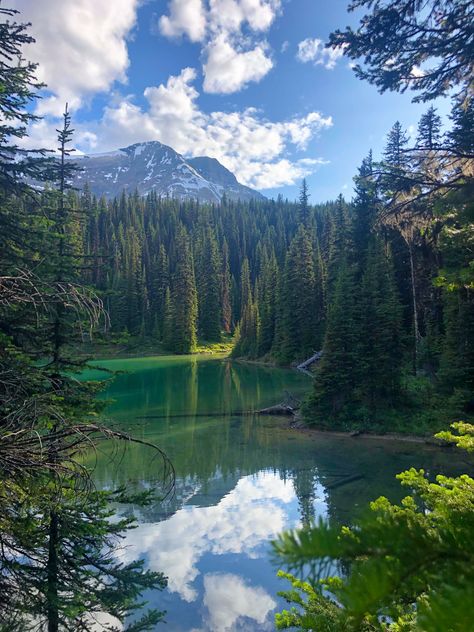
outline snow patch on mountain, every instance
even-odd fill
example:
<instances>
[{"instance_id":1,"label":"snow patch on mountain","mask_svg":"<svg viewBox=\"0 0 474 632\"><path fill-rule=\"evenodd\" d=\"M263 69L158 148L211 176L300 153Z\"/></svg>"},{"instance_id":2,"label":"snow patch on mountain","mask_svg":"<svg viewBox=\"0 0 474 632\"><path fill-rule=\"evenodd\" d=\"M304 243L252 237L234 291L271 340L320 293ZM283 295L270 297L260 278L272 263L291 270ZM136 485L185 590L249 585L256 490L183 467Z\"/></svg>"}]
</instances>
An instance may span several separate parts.
<instances>
[{"instance_id":1,"label":"snow patch on mountain","mask_svg":"<svg viewBox=\"0 0 474 632\"><path fill-rule=\"evenodd\" d=\"M248 200L254 198L264 198L261 194L239 183L233 174L216 160L208 157L200 157L187 159L169 147L157 141L149 141L142 143L137 143L114 151L96 154L77 156L72 158L82 170L76 177L76 185L81 186L87 181L92 192L99 196L110 198L119 195L123 192L132 192L137 190L139 194L146 195L152 191L161 196L167 196L182 199L196 199L202 202L218 203L224 194L231 199Z\"/></svg>"}]
</instances>

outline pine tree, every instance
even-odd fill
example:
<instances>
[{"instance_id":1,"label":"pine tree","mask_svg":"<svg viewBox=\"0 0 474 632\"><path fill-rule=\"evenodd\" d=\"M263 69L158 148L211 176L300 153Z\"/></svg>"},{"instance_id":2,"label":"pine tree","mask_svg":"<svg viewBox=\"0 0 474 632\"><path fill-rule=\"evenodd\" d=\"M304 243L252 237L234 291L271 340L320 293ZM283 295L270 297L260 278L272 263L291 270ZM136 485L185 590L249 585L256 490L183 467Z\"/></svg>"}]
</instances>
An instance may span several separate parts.
<instances>
[{"instance_id":1,"label":"pine tree","mask_svg":"<svg viewBox=\"0 0 474 632\"><path fill-rule=\"evenodd\" d=\"M355 321L357 340L357 354L355 371L358 393L365 410L365 419L372 421L380 408L393 404L394 398L399 395L403 354L401 318L401 310L395 286L393 271L390 259L384 251L380 238L374 238L368 250L365 270L361 282L361 288L358 294L356 317Z\"/></svg>"},{"instance_id":2,"label":"pine tree","mask_svg":"<svg viewBox=\"0 0 474 632\"><path fill-rule=\"evenodd\" d=\"M153 324L153 329L155 337L163 339L166 292L169 287L169 263L168 258L164 244L160 244L157 257L154 262L152 274L150 303L151 317Z\"/></svg>"},{"instance_id":3,"label":"pine tree","mask_svg":"<svg viewBox=\"0 0 474 632\"><path fill-rule=\"evenodd\" d=\"M28 191L31 195L33 192L25 182L26 178L43 180L47 169L51 166L52 161L47 159L45 150L39 149L31 151L19 147L18 142L28 135L28 125L38 121L39 117L33 113L31 105L39 96L39 90L44 87L36 78L37 64L26 60L22 48L36 41L28 32L28 24L15 22L18 10L0 8L0 17L4 19L0 24L0 84L3 88L0 92L0 193L3 197L6 193ZM22 240L21 232L15 232L13 217L5 218L0 211L0 236L5 236L5 229L14 239Z\"/></svg>"},{"instance_id":4,"label":"pine tree","mask_svg":"<svg viewBox=\"0 0 474 632\"><path fill-rule=\"evenodd\" d=\"M126 274L126 292L125 301L127 313L126 318L127 329L130 334L135 335L139 333L141 324L143 319L143 303L145 288L143 282L141 259L142 254L139 239L136 231L132 226L126 230L124 246L125 245L124 259Z\"/></svg>"},{"instance_id":5,"label":"pine tree","mask_svg":"<svg viewBox=\"0 0 474 632\"><path fill-rule=\"evenodd\" d=\"M24 269L19 277L7 283L7 301L0 300L2 329L8 324L9 336L0 333L0 407L2 450L0 466L2 473L0 556L1 589L0 618L5 629L24 630L34 621L37 626L50 632L73 629L86 629L90 615L98 611L112 614L121 622L138 608L137 598L143 589L164 587L164 577L158 573L144 573L140 563L124 566L111 555L113 543L120 531L131 526L128 520L110 521L113 512L108 505L114 495L92 490L87 470L77 460L77 454L94 445L100 435L125 438L120 432L105 431L96 421L102 406L95 397L98 387L88 382L80 382L73 373L84 369L87 363L73 353L72 346L81 342L84 326L96 327L102 313L102 304L93 292L78 283L85 268L75 195L68 192L69 175L75 165L66 159L69 153L68 145L72 132L67 108L59 135L59 157L51 166L49 174L57 188L48 188L41 196L41 219L36 215L34 239L27 235L26 248L22 255ZM162 615L151 610L137 624L137 629L151 629ZM25 208L38 202L32 194L24 198ZM17 322L20 308L23 312L21 322ZM3 379L8 365L8 383ZM28 268L34 261L34 273Z\"/></svg>"},{"instance_id":6,"label":"pine tree","mask_svg":"<svg viewBox=\"0 0 474 632\"><path fill-rule=\"evenodd\" d=\"M250 276L250 268L248 258L245 258L242 264L241 272L240 277L240 319L242 319L245 310L247 305L251 303L252 297L252 290Z\"/></svg>"},{"instance_id":7,"label":"pine tree","mask_svg":"<svg viewBox=\"0 0 474 632\"><path fill-rule=\"evenodd\" d=\"M377 192L377 185L375 180L372 155L371 151L368 156L363 160L361 165L355 178L355 197L352 204L353 216L353 222L352 231L354 243L354 250L361 270L364 266L366 253L376 219L378 199Z\"/></svg>"},{"instance_id":8,"label":"pine tree","mask_svg":"<svg viewBox=\"0 0 474 632\"><path fill-rule=\"evenodd\" d=\"M171 299L171 295L169 285L165 291L165 297L163 309L162 339L163 344L165 349L172 350L173 320L173 315Z\"/></svg>"},{"instance_id":9,"label":"pine tree","mask_svg":"<svg viewBox=\"0 0 474 632\"><path fill-rule=\"evenodd\" d=\"M305 405L304 413L309 423L316 420L321 425L328 427L335 427L339 423L347 419L348 412L346 407L356 400L354 393L357 353L357 336L353 296L355 292L353 272L347 262L343 260L340 267L332 302L329 309L327 327L323 347L323 354L316 373L314 392Z\"/></svg>"},{"instance_id":10,"label":"pine tree","mask_svg":"<svg viewBox=\"0 0 474 632\"><path fill-rule=\"evenodd\" d=\"M183 354L192 353L196 350L197 340L197 295L195 281L193 260L189 237L184 226L179 225L175 239L176 255L175 268L172 275L171 300L173 325L170 340L171 349L176 353Z\"/></svg>"},{"instance_id":11,"label":"pine tree","mask_svg":"<svg viewBox=\"0 0 474 632\"><path fill-rule=\"evenodd\" d=\"M298 217L299 223L306 227L310 226L309 225L310 215L310 211L308 202L309 198L308 189L306 179L303 179L301 186L299 197Z\"/></svg>"},{"instance_id":12,"label":"pine tree","mask_svg":"<svg viewBox=\"0 0 474 632\"><path fill-rule=\"evenodd\" d=\"M439 145L441 138L441 117L436 113L436 109L432 106L421 117L418 126L416 144L417 147L421 149L433 150Z\"/></svg>"},{"instance_id":13,"label":"pine tree","mask_svg":"<svg viewBox=\"0 0 474 632\"><path fill-rule=\"evenodd\" d=\"M448 136L449 143L454 151L455 155L462 156L472 159L474 152L474 97L465 102L455 101L451 112L452 128Z\"/></svg>"},{"instance_id":14,"label":"pine tree","mask_svg":"<svg viewBox=\"0 0 474 632\"><path fill-rule=\"evenodd\" d=\"M265 259L260 279L260 306L259 310L260 320L260 324L258 346L258 356L263 356L270 352L275 339L275 333L277 313L276 311L277 301L278 271L278 267L276 258L273 252L270 256Z\"/></svg>"},{"instance_id":15,"label":"pine tree","mask_svg":"<svg viewBox=\"0 0 474 632\"><path fill-rule=\"evenodd\" d=\"M217 241L210 226L207 225L201 237L202 238L199 260L199 265L197 269L197 280L199 315L198 319L200 335L207 341L219 341L221 337L221 265Z\"/></svg>"},{"instance_id":16,"label":"pine tree","mask_svg":"<svg viewBox=\"0 0 474 632\"><path fill-rule=\"evenodd\" d=\"M396 121L392 127L388 134L383 156L384 175L382 179L382 189L388 199L395 195L403 193L411 188L411 179L409 174L410 162L408 155L406 151L408 144L408 137L400 122Z\"/></svg>"},{"instance_id":17,"label":"pine tree","mask_svg":"<svg viewBox=\"0 0 474 632\"><path fill-rule=\"evenodd\" d=\"M339 272L340 267L348 255L348 251L352 246L350 238L350 228L347 205L344 200L342 195L339 195L330 220L330 229L328 261L327 284L327 292L329 304L331 302Z\"/></svg>"},{"instance_id":18,"label":"pine tree","mask_svg":"<svg viewBox=\"0 0 474 632\"><path fill-rule=\"evenodd\" d=\"M379 0L359 0L349 5L352 9L357 8L367 13L360 12L360 23L354 27L347 27L345 31L338 30L330 35L330 46L344 47L344 54L356 61L363 59L365 64L355 65L355 72L358 77L369 81L381 92L388 90L404 92L408 89L416 91L415 102L425 102L449 94L454 87L459 100L469 99L472 94L472 49L470 45L472 12L469 1L452 2L448 0L429 0L423 3L414 3L410 0L388 0L383 2ZM414 70L421 68L427 72L415 73Z\"/></svg>"},{"instance_id":19,"label":"pine tree","mask_svg":"<svg viewBox=\"0 0 474 632\"><path fill-rule=\"evenodd\" d=\"M250 296L244 308L242 316L235 334L235 341L232 353L233 357L239 357L254 358L258 357L258 346L260 323L258 303L258 292L256 297Z\"/></svg>"},{"instance_id":20,"label":"pine tree","mask_svg":"<svg viewBox=\"0 0 474 632\"><path fill-rule=\"evenodd\" d=\"M315 300L315 260L312 242L308 231L301 224L291 244L286 257L282 287L280 298L281 304L280 345L276 352L282 362L287 363L297 359L303 359L314 352L320 343L318 339L318 330L316 320L317 308Z\"/></svg>"},{"instance_id":21,"label":"pine tree","mask_svg":"<svg viewBox=\"0 0 474 632\"><path fill-rule=\"evenodd\" d=\"M443 388L449 393L458 392L464 403L470 401L474 387L474 299L471 291L464 287L445 292L445 326L446 334L442 350L441 364L439 376Z\"/></svg>"},{"instance_id":22,"label":"pine tree","mask_svg":"<svg viewBox=\"0 0 474 632\"><path fill-rule=\"evenodd\" d=\"M230 269L228 242L224 239L222 250L221 263L222 261L221 280L221 295L222 317L222 328L225 333L230 333L232 328L233 319L232 318L232 305L231 301L232 283L232 279Z\"/></svg>"}]
</instances>

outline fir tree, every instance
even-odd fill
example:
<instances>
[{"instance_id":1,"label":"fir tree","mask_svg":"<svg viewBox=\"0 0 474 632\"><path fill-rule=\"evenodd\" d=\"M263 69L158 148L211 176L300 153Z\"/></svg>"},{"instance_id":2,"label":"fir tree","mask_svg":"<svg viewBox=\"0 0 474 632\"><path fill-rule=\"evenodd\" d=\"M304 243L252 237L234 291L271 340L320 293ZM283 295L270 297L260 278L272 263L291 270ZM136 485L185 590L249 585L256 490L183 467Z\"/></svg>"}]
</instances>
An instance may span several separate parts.
<instances>
[{"instance_id":1,"label":"fir tree","mask_svg":"<svg viewBox=\"0 0 474 632\"><path fill-rule=\"evenodd\" d=\"M448 140L455 154L459 156L464 156L472 160L474 153L474 97L465 102L455 101L451 112L452 128L448 136Z\"/></svg>"},{"instance_id":2,"label":"fir tree","mask_svg":"<svg viewBox=\"0 0 474 632\"><path fill-rule=\"evenodd\" d=\"M417 148L423 149L432 150L439 146L441 138L441 117L436 113L436 109L432 106L421 117L418 126L416 144Z\"/></svg>"},{"instance_id":3,"label":"fir tree","mask_svg":"<svg viewBox=\"0 0 474 632\"><path fill-rule=\"evenodd\" d=\"M221 259L222 263L221 280L221 284L222 328L225 333L230 333L232 328L233 319L232 318L232 305L231 301L232 283L232 279L230 269L229 254L229 250L226 239L224 239L222 250L222 255Z\"/></svg>"},{"instance_id":4,"label":"fir tree","mask_svg":"<svg viewBox=\"0 0 474 632\"><path fill-rule=\"evenodd\" d=\"M276 310L277 306L278 266L274 253L272 252L271 256L265 259L260 279L260 305L259 309L260 319L260 323L258 347L258 355L263 356L270 352L275 339L275 331L277 314Z\"/></svg>"},{"instance_id":5,"label":"fir tree","mask_svg":"<svg viewBox=\"0 0 474 632\"><path fill-rule=\"evenodd\" d=\"M305 414L309 422L316 420L321 424L327 427L334 427L347 413L346 407L355 401L354 393L357 355L357 338L355 314L353 297L355 288L354 283L353 273L347 262L343 260L341 263L332 302L329 309L327 327L323 347L323 354L315 376L315 388L305 407Z\"/></svg>"},{"instance_id":6,"label":"fir tree","mask_svg":"<svg viewBox=\"0 0 474 632\"><path fill-rule=\"evenodd\" d=\"M173 324L170 339L171 349L176 353L183 354L195 352L197 341L197 296L191 247L189 237L183 225L178 227L175 240L176 254L175 268L172 277L171 299Z\"/></svg>"},{"instance_id":7,"label":"fir tree","mask_svg":"<svg viewBox=\"0 0 474 632\"><path fill-rule=\"evenodd\" d=\"M368 156L363 161L358 171L358 175L354 178L355 182L355 196L352 207L353 211L353 224L352 231L354 243L354 248L360 268L364 268L364 261L376 218L378 207L377 184L375 180L372 153L371 151Z\"/></svg>"},{"instance_id":8,"label":"fir tree","mask_svg":"<svg viewBox=\"0 0 474 632\"><path fill-rule=\"evenodd\" d=\"M317 309L315 302L315 260L313 246L307 229L300 225L287 253L280 299L282 304L281 311L281 337L280 346L277 352L281 361L287 363L296 359L303 359L314 352L319 345L316 317Z\"/></svg>"},{"instance_id":9,"label":"fir tree","mask_svg":"<svg viewBox=\"0 0 474 632\"><path fill-rule=\"evenodd\" d=\"M219 341L221 337L221 264L217 241L209 225L207 225L202 236L201 250L199 258L199 265L197 275L198 302L199 308L199 331L203 338L208 341Z\"/></svg>"},{"instance_id":10,"label":"fir tree","mask_svg":"<svg viewBox=\"0 0 474 632\"><path fill-rule=\"evenodd\" d=\"M372 421L381 407L387 407L400 392L401 371L403 362L403 352L401 322L401 310L394 282L393 270L390 259L384 251L380 239L374 239L368 251L366 266L361 283L361 289L358 297L355 323L358 339L356 364L354 373L361 402L365 409L365 418Z\"/></svg>"},{"instance_id":11,"label":"fir tree","mask_svg":"<svg viewBox=\"0 0 474 632\"><path fill-rule=\"evenodd\" d=\"M308 200L309 200L309 196L307 184L306 179L303 179L301 186L299 197L299 201L298 216L299 223L306 227L309 227L310 212Z\"/></svg>"}]
</instances>

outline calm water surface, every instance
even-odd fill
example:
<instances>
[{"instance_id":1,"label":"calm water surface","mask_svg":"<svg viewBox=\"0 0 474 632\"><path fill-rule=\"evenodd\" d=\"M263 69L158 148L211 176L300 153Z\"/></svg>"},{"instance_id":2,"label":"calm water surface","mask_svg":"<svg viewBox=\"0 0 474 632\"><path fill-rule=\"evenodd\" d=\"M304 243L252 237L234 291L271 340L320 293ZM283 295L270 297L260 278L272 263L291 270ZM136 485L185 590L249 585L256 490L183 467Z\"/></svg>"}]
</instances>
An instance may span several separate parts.
<instances>
[{"instance_id":1,"label":"calm water surface","mask_svg":"<svg viewBox=\"0 0 474 632\"><path fill-rule=\"evenodd\" d=\"M176 489L173 497L143 509L125 508L136 513L140 525L126 536L122 557L127 561L141 557L149 569L165 572L169 581L167 590L143 595L152 605L167 611L165 630L172 632L249 632L273 630L274 612L286 605L276 594L288 585L276 577L276 568L271 559L269 541L284 529L295 527L308 519L322 515L340 523L348 523L368 501L382 494L396 501L403 495L393 476L412 465L433 472L460 473L464 463L455 464L451 453L414 444L322 436L309 437L286 429L280 418L232 415L236 411L248 411L282 401L286 390L300 398L311 388L311 379L294 371L262 367L206 357L162 357L103 361L101 366L121 371L102 396L111 401L106 412L121 428L166 450L176 470ZM98 486L110 488L124 483L144 489L159 488L160 462L148 447L133 445L123 452L106 445L98 456L95 474ZM93 379L101 374L91 370L86 377Z\"/></svg>"}]
</instances>

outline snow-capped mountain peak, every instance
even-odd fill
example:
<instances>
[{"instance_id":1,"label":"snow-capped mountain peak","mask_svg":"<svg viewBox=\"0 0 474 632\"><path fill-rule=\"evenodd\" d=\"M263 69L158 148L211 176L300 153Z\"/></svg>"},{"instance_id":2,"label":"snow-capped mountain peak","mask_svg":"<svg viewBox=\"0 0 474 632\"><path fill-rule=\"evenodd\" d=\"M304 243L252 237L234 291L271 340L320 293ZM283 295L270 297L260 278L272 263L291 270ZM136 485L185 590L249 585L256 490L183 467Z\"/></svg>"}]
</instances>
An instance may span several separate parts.
<instances>
[{"instance_id":1,"label":"snow-capped mountain peak","mask_svg":"<svg viewBox=\"0 0 474 632\"><path fill-rule=\"evenodd\" d=\"M135 190L145 195L153 190L159 195L181 199L192 198L204 202L219 202L225 192L227 198L246 200L263 197L260 193L240 184L232 173L215 159L207 157L185 158L170 147L156 141L149 141L135 144L110 152L75 157L82 170L76 177L74 184L79 187L87 181L93 193L99 196L104 195L109 198L119 195L122 191L131 192Z\"/></svg>"}]
</instances>

